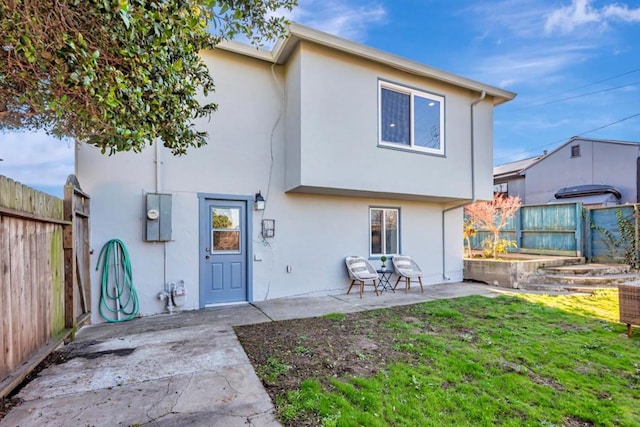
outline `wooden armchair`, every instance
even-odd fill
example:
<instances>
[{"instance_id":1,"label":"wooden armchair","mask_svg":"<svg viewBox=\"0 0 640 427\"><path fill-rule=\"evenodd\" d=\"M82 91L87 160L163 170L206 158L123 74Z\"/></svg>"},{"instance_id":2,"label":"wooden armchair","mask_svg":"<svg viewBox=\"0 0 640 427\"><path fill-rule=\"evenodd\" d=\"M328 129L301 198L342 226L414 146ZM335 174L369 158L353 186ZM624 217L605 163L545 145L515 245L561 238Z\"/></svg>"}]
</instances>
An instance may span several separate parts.
<instances>
[{"instance_id":1,"label":"wooden armchair","mask_svg":"<svg viewBox=\"0 0 640 427\"><path fill-rule=\"evenodd\" d=\"M360 297L361 299L364 290L365 282L371 281L377 297L378 295L377 286L378 274L375 269L365 258L357 256L346 256L345 261L349 276L352 280L347 294L349 294L353 286L358 282L360 286Z\"/></svg>"},{"instance_id":2,"label":"wooden armchair","mask_svg":"<svg viewBox=\"0 0 640 427\"><path fill-rule=\"evenodd\" d=\"M423 287L422 278L423 274L419 266L408 256L397 255L392 258L392 262L395 272L398 276L394 289L398 286L400 280L404 280L406 284L405 287L405 293L409 290L412 279L418 279L422 292L424 292Z\"/></svg>"}]
</instances>

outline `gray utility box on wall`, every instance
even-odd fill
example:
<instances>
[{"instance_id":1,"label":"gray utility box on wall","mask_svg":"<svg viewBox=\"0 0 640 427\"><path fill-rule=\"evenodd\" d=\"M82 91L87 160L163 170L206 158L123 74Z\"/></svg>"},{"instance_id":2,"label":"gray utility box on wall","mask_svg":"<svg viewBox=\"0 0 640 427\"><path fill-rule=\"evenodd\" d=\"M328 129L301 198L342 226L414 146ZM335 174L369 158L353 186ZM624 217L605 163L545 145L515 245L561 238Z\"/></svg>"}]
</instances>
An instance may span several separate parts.
<instances>
[{"instance_id":1,"label":"gray utility box on wall","mask_svg":"<svg viewBox=\"0 0 640 427\"><path fill-rule=\"evenodd\" d=\"M146 222L144 241L171 241L171 216L172 194L148 193L146 196L146 208L144 214Z\"/></svg>"}]
</instances>

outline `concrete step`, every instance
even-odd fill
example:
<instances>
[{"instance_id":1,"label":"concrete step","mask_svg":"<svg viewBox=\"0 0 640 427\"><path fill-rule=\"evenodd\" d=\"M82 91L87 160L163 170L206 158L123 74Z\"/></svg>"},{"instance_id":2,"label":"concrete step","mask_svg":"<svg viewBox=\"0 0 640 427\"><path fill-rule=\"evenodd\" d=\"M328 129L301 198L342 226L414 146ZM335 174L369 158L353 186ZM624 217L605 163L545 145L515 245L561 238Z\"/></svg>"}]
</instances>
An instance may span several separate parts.
<instances>
[{"instance_id":1,"label":"concrete step","mask_svg":"<svg viewBox=\"0 0 640 427\"><path fill-rule=\"evenodd\" d=\"M528 291L534 291L553 294L564 293L592 293L597 290L604 289L613 289L617 288L617 285L579 286L581 285L559 284L536 284L528 283L520 286L520 289L524 289Z\"/></svg>"},{"instance_id":2,"label":"concrete step","mask_svg":"<svg viewBox=\"0 0 640 427\"><path fill-rule=\"evenodd\" d=\"M617 286L618 284L636 281L640 278L637 274L625 273L627 274L611 274L605 275L583 276L571 274L565 275L555 274L551 275L541 274L528 276L527 284L550 284L567 285L590 286Z\"/></svg>"},{"instance_id":3,"label":"concrete step","mask_svg":"<svg viewBox=\"0 0 640 427\"><path fill-rule=\"evenodd\" d=\"M595 276L608 275L625 274L629 273L631 270L630 266L626 264L582 264L580 265L568 265L547 267L539 269L539 274L552 275L560 275L565 276L569 275L582 276Z\"/></svg>"}]
</instances>

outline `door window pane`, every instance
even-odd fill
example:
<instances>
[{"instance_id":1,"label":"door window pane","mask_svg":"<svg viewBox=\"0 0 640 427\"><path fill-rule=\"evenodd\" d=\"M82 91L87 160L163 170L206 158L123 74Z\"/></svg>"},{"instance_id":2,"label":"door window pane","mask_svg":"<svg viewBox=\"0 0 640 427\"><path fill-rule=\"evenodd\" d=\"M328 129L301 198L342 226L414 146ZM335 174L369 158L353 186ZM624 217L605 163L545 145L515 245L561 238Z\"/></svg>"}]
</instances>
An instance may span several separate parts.
<instances>
[{"instance_id":1,"label":"door window pane","mask_svg":"<svg viewBox=\"0 0 640 427\"><path fill-rule=\"evenodd\" d=\"M212 225L212 229L240 229L240 208L213 208Z\"/></svg>"},{"instance_id":2,"label":"door window pane","mask_svg":"<svg viewBox=\"0 0 640 427\"><path fill-rule=\"evenodd\" d=\"M231 207L225 208L216 207L212 209L212 225L211 244L212 252L241 252L240 244L241 240L240 221L240 215L241 213L240 208Z\"/></svg>"},{"instance_id":3,"label":"door window pane","mask_svg":"<svg viewBox=\"0 0 640 427\"><path fill-rule=\"evenodd\" d=\"M240 251L240 231L213 231L213 251L231 251L236 252Z\"/></svg>"}]
</instances>

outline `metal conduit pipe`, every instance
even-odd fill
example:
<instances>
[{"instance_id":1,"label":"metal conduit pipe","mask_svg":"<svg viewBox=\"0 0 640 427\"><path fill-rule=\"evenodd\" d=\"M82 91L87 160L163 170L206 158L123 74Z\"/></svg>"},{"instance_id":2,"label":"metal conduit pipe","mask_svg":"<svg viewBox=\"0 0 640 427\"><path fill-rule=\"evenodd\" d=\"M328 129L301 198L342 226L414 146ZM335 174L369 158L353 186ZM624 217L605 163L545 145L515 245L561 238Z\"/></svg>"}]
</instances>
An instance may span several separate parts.
<instances>
[{"instance_id":1,"label":"metal conduit pipe","mask_svg":"<svg viewBox=\"0 0 640 427\"><path fill-rule=\"evenodd\" d=\"M159 194L162 190L162 167L163 163L161 153L160 139L158 138L154 141L155 147L154 165L155 169L155 192ZM167 242L163 240L162 244L163 248L163 284L167 284L167 272L168 268L167 261L168 256L167 253Z\"/></svg>"},{"instance_id":2,"label":"metal conduit pipe","mask_svg":"<svg viewBox=\"0 0 640 427\"><path fill-rule=\"evenodd\" d=\"M447 212L457 209L476 202L475 185L475 142L474 109L476 105L485 99L486 95L486 91L482 89L480 96L470 104L470 118L471 122L470 131L470 135L471 181L471 200L467 202L451 207L442 210L442 275L444 280L447 281L451 280L446 273L446 252L445 217Z\"/></svg>"}]
</instances>

